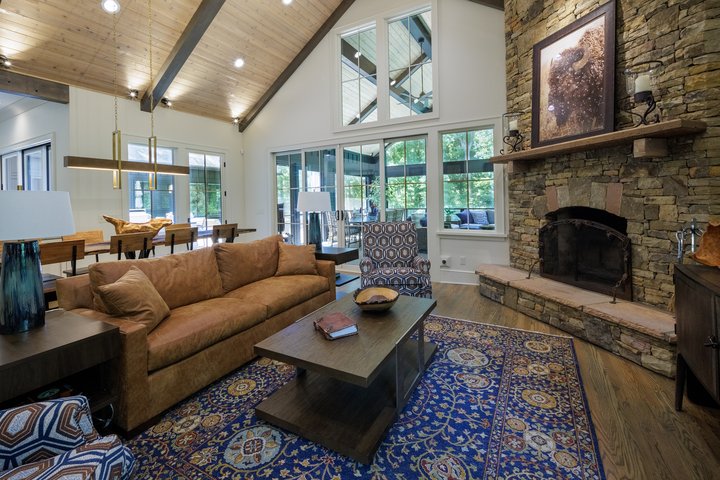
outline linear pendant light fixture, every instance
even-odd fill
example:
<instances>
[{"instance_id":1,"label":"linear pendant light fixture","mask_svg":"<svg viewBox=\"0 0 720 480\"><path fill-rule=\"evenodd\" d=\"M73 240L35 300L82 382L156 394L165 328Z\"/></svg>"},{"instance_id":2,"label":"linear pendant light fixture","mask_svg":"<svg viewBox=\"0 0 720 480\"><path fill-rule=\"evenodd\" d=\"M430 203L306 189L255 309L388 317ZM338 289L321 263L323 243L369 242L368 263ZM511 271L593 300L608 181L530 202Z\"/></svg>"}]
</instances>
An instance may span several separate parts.
<instances>
[{"instance_id":1,"label":"linear pendant light fixture","mask_svg":"<svg viewBox=\"0 0 720 480\"><path fill-rule=\"evenodd\" d=\"M148 0L148 45L150 88L150 135L148 138L148 159L153 168L148 177L148 186L149 190L156 190L158 186L158 173L157 150L157 138L154 134L154 111L153 84L154 86L153 71L152 44L152 7L151 0Z\"/></svg>"},{"instance_id":2,"label":"linear pendant light fixture","mask_svg":"<svg viewBox=\"0 0 720 480\"><path fill-rule=\"evenodd\" d=\"M146 173L150 174L189 175L189 166L161 164L154 165L146 162L126 161L122 163L122 172ZM64 166L68 168L110 171L117 171L118 165L115 160L87 157L71 156L64 156Z\"/></svg>"},{"instance_id":3,"label":"linear pendant light fixture","mask_svg":"<svg viewBox=\"0 0 720 480\"><path fill-rule=\"evenodd\" d=\"M122 145L121 132L118 126L118 109L117 86L117 67L118 57L117 52L118 48L117 41L117 22L119 7L118 3L118 8L113 9L113 37L114 59L114 72L113 83L114 105L114 124L115 128L112 134L112 157L114 162L117 162L117 169L113 171L113 189L122 189Z\"/></svg>"}]
</instances>

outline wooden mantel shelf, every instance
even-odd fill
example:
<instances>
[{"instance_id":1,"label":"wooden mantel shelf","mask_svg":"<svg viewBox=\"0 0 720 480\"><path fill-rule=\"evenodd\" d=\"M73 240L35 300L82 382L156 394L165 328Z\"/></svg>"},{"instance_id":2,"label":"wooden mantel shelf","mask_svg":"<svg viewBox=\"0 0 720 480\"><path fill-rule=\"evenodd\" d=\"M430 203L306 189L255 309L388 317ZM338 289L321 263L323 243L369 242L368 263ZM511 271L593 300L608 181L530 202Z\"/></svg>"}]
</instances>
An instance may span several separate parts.
<instances>
[{"instance_id":1,"label":"wooden mantel shelf","mask_svg":"<svg viewBox=\"0 0 720 480\"><path fill-rule=\"evenodd\" d=\"M696 120L677 119L649 125L641 126L566 142L531 149L498 156L490 157L490 163L503 163L542 159L570 153L614 146L628 143L643 139L650 139L670 137L701 133L705 131L708 125L704 122Z\"/></svg>"}]
</instances>

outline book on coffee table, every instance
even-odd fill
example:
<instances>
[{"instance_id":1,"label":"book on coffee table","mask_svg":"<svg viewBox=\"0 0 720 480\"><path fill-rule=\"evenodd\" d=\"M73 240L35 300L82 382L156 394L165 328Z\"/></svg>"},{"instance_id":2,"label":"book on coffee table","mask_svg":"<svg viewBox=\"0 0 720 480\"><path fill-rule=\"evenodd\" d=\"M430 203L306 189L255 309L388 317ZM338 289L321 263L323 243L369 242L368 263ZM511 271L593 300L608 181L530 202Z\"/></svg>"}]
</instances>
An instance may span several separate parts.
<instances>
[{"instance_id":1,"label":"book on coffee table","mask_svg":"<svg viewBox=\"0 0 720 480\"><path fill-rule=\"evenodd\" d=\"M358 333L357 325L356 322L342 313L336 312L324 316L314 322L315 329L321 332L327 339L332 340L343 337L353 335Z\"/></svg>"}]
</instances>

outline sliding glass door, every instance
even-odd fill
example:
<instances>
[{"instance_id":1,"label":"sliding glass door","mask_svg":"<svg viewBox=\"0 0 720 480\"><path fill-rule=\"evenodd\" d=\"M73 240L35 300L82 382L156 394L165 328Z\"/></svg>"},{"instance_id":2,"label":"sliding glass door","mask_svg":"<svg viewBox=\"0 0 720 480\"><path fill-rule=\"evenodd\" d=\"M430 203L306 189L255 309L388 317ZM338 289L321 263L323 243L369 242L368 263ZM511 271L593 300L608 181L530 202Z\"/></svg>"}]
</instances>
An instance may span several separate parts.
<instances>
[{"instance_id":1,"label":"sliding glass door","mask_svg":"<svg viewBox=\"0 0 720 480\"><path fill-rule=\"evenodd\" d=\"M354 145L343 147L343 203L342 208L346 214L342 215L344 222L345 246L361 248L361 239L362 225L367 222L378 222L381 202L381 189L380 146L377 142L368 144Z\"/></svg>"}]
</instances>

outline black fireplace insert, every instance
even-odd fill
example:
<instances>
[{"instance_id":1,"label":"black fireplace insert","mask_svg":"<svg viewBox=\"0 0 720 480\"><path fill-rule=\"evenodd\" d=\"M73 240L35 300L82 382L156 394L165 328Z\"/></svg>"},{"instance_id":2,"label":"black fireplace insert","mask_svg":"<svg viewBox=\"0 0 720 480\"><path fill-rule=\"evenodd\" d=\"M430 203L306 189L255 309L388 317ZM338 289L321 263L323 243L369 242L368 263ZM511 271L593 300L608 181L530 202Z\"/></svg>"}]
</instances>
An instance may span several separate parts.
<instances>
[{"instance_id":1,"label":"black fireplace insert","mask_svg":"<svg viewBox=\"0 0 720 480\"><path fill-rule=\"evenodd\" d=\"M627 233L627 220L606 211L585 207L566 207L547 214L548 223L539 230L539 240L540 272L542 276L590 290L632 301L631 245Z\"/></svg>"}]
</instances>

